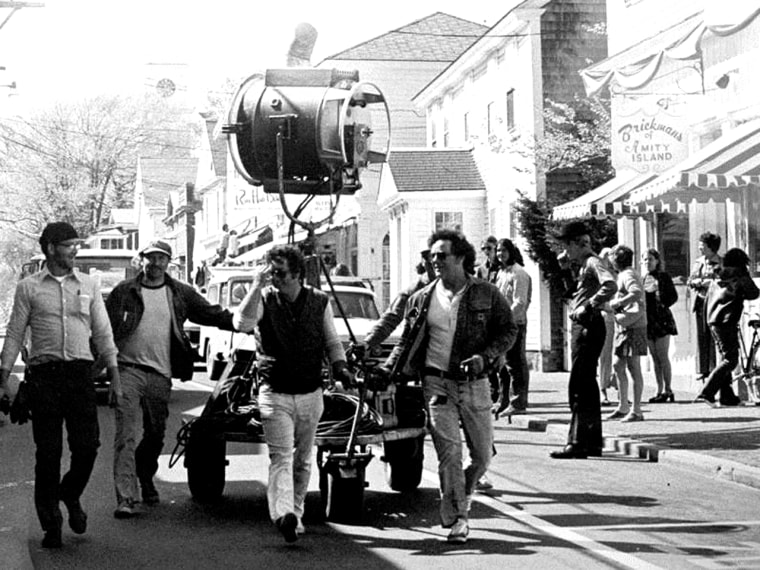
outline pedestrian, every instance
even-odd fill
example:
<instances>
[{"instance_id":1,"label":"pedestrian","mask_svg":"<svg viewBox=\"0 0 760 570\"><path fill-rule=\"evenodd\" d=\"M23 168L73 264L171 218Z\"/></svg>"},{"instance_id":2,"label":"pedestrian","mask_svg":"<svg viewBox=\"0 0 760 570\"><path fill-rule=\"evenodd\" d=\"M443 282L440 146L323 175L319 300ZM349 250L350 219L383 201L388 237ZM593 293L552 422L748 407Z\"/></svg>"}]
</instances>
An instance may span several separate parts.
<instances>
[{"instance_id":1,"label":"pedestrian","mask_svg":"<svg viewBox=\"0 0 760 570\"><path fill-rule=\"evenodd\" d=\"M494 285L471 276L466 268L474 266L475 250L462 234L452 230L438 230L428 240L436 279L411 296L408 303L402 337L384 366L392 371L392 377L421 375L424 396L429 414L429 426L439 462L440 512L442 527L450 529L448 540L457 543L466 542L469 533L468 514L471 496L480 477L486 472L493 453L493 423L488 373L502 361L503 356L513 343L517 332L507 301ZM460 423L463 429L470 460L464 469Z\"/></svg>"},{"instance_id":2,"label":"pedestrian","mask_svg":"<svg viewBox=\"0 0 760 570\"><path fill-rule=\"evenodd\" d=\"M615 315L615 335L613 353L613 365L618 383L619 401L617 408L607 416L608 420L619 419L624 422L642 421L644 418L641 403L643 391L643 379L640 363L640 358L647 355L647 316L643 280L633 266L634 254L632 248L618 243L612 250L612 259L618 272L616 296L609 304ZM628 372L632 379L633 405L631 410L628 396Z\"/></svg>"},{"instance_id":3,"label":"pedestrian","mask_svg":"<svg viewBox=\"0 0 760 570\"><path fill-rule=\"evenodd\" d=\"M380 318L373 326L365 338L364 343L366 350L370 351L381 345L403 320L408 300L410 296L433 280L435 276L430 259L430 249L420 251L421 260L415 267L417 278L412 284L398 294Z\"/></svg>"},{"instance_id":4,"label":"pedestrian","mask_svg":"<svg viewBox=\"0 0 760 570\"><path fill-rule=\"evenodd\" d=\"M705 318L705 299L710 283L714 280L723 260L717 253L721 244L721 237L711 232L705 232L699 236L699 247L700 256L695 263L687 282L688 287L694 294L692 305L692 310L695 316L697 337L696 364L697 380L703 383L715 366L716 357L710 329Z\"/></svg>"},{"instance_id":5,"label":"pedestrian","mask_svg":"<svg viewBox=\"0 0 760 570\"><path fill-rule=\"evenodd\" d=\"M113 472L117 506L113 514L118 519L130 518L139 514L138 505L140 495L144 505L154 505L160 500L153 478L158 468L158 459L163 447L173 377L185 382L192 378L195 352L184 333L183 326L187 318L197 324L233 330L232 313L218 305L211 305L193 286L171 278L167 271L172 255L172 248L166 241L158 240L150 242L140 253L142 269L137 276L120 282L107 297L106 306L119 352L118 363L122 384L123 396L115 408L115 424ZM138 430L141 425L143 432L138 445ZM142 422L137 421L142 412Z\"/></svg>"},{"instance_id":6,"label":"pedestrian","mask_svg":"<svg viewBox=\"0 0 760 570\"><path fill-rule=\"evenodd\" d=\"M744 306L744 301L757 299L760 295L760 291L749 274L748 267L750 260L746 253L737 247L727 251L722 261L722 267L716 271L716 277L710 284L705 300L705 316L713 337L720 359L708 377L702 390L695 400L714 406L716 393L720 391L720 406L738 406L742 402L732 389L732 372L739 363L739 351L738 328Z\"/></svg>"},{"instance_id":7,"label":"pedestrian","mask_svg":"<svg viewBox=\"0 0 760 570\"><path fill-rule=\"evenodd\" d=\"M223 263L227 257L228 249L229 245L230 235L228 224L223 224L222 229L223 233L221 238L219 247L217 249L217 255L218 263ZM216 266L216 263L212 264Z\"/></svg>"},{"instance_id":8,"label":"pedestrian","mask_svg":"<svg viewBox=\"0 0 760 570\"><path fill-rule=\"evenodd\" d=\"M571 368L568 386L568 398L571 411L571 417L567 445L561 450L551 452L550 457L557 459L584 459L589 456L601 456L603 447L601 419L600 393L596 379L598 360L605 340L606 330L600 308L610 300L617 290L615 279L592 250L590 233L585 223L578 221L567 222L556 238L564 245L564 250L557 258L565 274L565 287L572 296L570 317L572 321L571 334Z\"/></svg>"},{"instance_id":9,"label":"pedestrian","mask_svg":"<svg viewBox=\"0 0 760 570\"><path fill-rule=\"evenodd\" d=\"M117 352L100 290L95 280L73 268L74 260L81 241L76 230L65 221L47 224L38 240L47 262L45 268L18 283L0 361L0 397L8 391L8 378L25 341L27 329L31 331L25 380L28 387L33 436L36 448L34 503L44 534L42 547L59 549L62 545L62 515L59 502L63 502L69 513L69 526L77 535L86 532L87 518L80 500L91 475L99 445L99 429L93 372L96 358L105 363L110 379L109 400L112 404L120 402L121 384L116 362ZM70 453L69 471L60 478L64 422Z\"/></svg>"},{"instance_id":10,"label":"pedestrian","mask_svg":"<svg viewBox=\"0 0 760 570\"><path fill-rule=\"evenodd\" d=\"M608 303L604 303L601 308L602 315L604 319L606 330L604 345L599 358L598 373L602 397L601 405L606 406L613 405L609 399L608 390L618 388L617 383L612 365L612 356L615 332L615 324L614 313ZM600 251L599 256L601 262L608 271L617 279L617 272L611 259L612 248L606 247Z\"/></svg>"},{"instance_id":11,"label":"pedestrian","mask_svg":"<svg viewBox=\"0 0 760 570\"><path fill-rule=\"evenodd\" d=\"M334 377L345 386L353 384L354 378L348 367L343 347L335 329L333 312L327 294L304 283L306 267L303 255L294 245L274 246L266 255L267 265L254 275L251 288L236 312L235 324L241 331L255 332L259 387L258 399L261 421L270 459L267 496L270 517L287 542L294 542L303 531L304 501L307 493L311 470L312 454L318 423L323 411L322 364L325 353L329 359Z\"/></svg>"},{"instance_id":12,"label":"pedestrian","mask_svg":"<svg viewBox=\"0 0 760 570\"><path fill-rule=\"evenodd\" d=\"M529 370L526 351L527 315L532 295L532 279L524 268L524 262L521 253L511 240L504 238L497 242L497 258L501 268L497 276L496 285L505 297L510 307L514 321L517 327L517 335L515 341L505 356L505 365L499 370L499 398L493 407L494 413L508 415L525 414L528 406Z\"/></svg>"},{"instance_id":13,"label":"pedestrian","mask_svg":"<svg viewBox=\"0 0 760 570\"><path fill-rule=\"evenodd\" d=\"M659 252L655 249L648 249L644 261L647 272L644 281L647 315L647 341L650 354L652 358L657 386L657 394L649 399L650 403L674 402L674 395L671 388L672 372L669 354L670 336L678 334L675 320L670 308L678 300L678 295L670 275L662 269L662 262Z\"/></svg>"},{"instance_id":14,"label":"pedestrian","mask_svg":"<svg viewBox=\"0 0 760 570\"><path fill-rule=\"evenodd\" d=\"M500 266L496 251L498 242L497 237L490 235L481 242L481 250L485 257L483 262L475 267L475 276L491 283L495 283L499 272Z\"/></svg>"}]
</instances>

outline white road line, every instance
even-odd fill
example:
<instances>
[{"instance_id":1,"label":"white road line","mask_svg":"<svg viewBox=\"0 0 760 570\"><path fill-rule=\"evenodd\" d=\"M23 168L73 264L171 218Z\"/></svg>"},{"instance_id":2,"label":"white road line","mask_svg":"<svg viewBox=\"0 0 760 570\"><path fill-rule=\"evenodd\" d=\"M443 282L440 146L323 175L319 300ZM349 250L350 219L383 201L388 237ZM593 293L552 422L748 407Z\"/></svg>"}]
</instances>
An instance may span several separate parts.
<instances>
[{"instance_id":1,"label":"white road line","mask_svg":"<svg viewBox=\"0 0 760 570\"><path fill-rule=\"evenodd\" d=\"M610 525L594 525L575 527L566 527L568 528L582 530L636 530L666 528L692 528L722 526L735 526L739 525L750 526L760 526L760 520L755 520L751 521L724 521L680 523L652 523L632 524Z\"/></svg>"},{"instance_id":2,"label":"white road line","mask_svg":"<svg viewBox=\"0 0 760 570\"><path fill-rule=\"evenodd\" d=\"M549 523L539 518L510 506L488 495L476 494L473 498L506 516L533 528L538 531L578 546L599 557L613 561L621 566L635 570L665 570L664 568L636 558L630 554L621 552L582 535L570 528L563 528ZM423 474L424 479L438 486L438 474L424 469Z\"/></svg>"}]
</instances>

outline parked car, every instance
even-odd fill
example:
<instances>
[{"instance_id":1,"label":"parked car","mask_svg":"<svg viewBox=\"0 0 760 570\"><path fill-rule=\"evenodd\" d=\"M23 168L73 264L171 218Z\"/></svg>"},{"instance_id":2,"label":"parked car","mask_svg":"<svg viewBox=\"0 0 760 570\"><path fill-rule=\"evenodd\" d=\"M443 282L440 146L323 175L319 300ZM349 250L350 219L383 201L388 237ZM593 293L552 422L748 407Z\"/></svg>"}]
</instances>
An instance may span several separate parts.
<instances>
[{"instance_id":1,"label":"parked car","mask_svg":"<svg viewBox=\"0 0 760 570\"><path fill-rule=\"evenodd\" d=\"M322 282L322 289L330 295L332 309L335 316L335 326L345 348L354 340L362 341L380 315L375 295L369 286L356 278L350 278L350 285L343 284L348 278L331 278L333 285L332 290L326 282ZM199 342L206 363L208 378L217 381L221 376L232 355L244 365L251 359L255 350L254 340L251 335L220 330L214 327L201 326ZM250 270L235 269L216 273L209 283L206 296L210 303L217 303L233 311L245 296L252 281ZM393 334L386 341L380 354L373 353L373 358L379 359L388 355L398 338L398 334ZM339 302L343 313L338 306Z\"/></svg>"}]
</instances>

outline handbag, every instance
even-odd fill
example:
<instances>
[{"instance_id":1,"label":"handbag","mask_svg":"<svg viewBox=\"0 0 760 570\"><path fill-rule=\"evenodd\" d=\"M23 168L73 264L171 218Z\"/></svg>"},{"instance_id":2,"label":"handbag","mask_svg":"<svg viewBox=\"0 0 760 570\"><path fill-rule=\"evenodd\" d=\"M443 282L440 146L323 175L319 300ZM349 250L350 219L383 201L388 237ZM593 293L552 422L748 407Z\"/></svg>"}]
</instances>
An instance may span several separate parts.
<instances>
[{"instance_id":1,"label":"handbag","mask_svg":"<svg viewBox=\"0 0 760 570\"><path fill-rule=\"evenodd\" d=\"M10 416L11 423L21 425L27 422L31 418L30 399L28 384L25 380L19 383L16 395L11 405L9 414Z\"/></svg>"}]
</instances>

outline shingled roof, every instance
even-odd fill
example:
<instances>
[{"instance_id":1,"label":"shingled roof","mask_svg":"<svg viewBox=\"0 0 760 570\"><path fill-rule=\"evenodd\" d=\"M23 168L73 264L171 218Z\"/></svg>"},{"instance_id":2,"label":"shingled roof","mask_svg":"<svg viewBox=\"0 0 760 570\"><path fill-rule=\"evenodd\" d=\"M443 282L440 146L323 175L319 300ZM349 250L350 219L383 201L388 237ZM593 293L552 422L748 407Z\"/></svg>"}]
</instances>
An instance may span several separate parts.
<instances>
[{"instance_id":1,"label":"shingled roof","mask_svg":"<svg viewBox=\"0 0 760 570\"><path fill-rule=\"evenodd\" d=\"M326 58L326 60L374 60L451 62L455 60L487 31L488 27L443 13L437 12L431 15L384 34Z\"/></svg>"},{"instance_id":2,"label":"shingled roof","mask_svg":"<svg viewBox=\"0 0 760 570\"><path fill-rule=\"evenodd\" d=\"M148 206L163 206L171 190L176 190L188 182L195 183L197 176L199 159L195 158L148 158L140 157L141 180L144 191L145 201Z\"/></svg>"},{"instance_id":3,"label":"shingled roof","mask_svg":"<svg viewBox=\"0 0 760 570\"><path fill-rule=\"evenodd\" d=\"M393 149L389 156L388 163L392 173L398 192L439 191L485 191L486 187L478 169L471 150L459 149Z\"/></svg>"}]
</instances>

